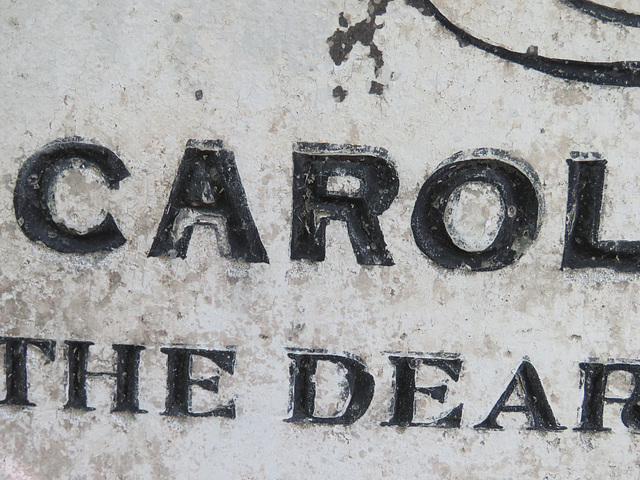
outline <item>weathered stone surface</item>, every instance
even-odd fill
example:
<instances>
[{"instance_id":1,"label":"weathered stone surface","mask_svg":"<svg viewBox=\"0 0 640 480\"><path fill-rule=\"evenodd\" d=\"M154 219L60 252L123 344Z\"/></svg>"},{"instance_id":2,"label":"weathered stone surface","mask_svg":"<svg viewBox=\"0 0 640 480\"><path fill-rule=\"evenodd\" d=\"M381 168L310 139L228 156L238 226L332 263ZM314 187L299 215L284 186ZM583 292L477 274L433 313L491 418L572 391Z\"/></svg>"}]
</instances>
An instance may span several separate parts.
<instances>
[{"instance_id":1,"label":"weathered stone surface","mask_svg":"<svg viewBox=\"0 0 640 480\"><path fill-rule=\"evenodd\" d=\"M638 478L638 435L632 407L623 425L620 403L606 403L603 424L608 432L574 431L584 421L584 363L639 365L640 335L637 319L640 268L561 268L565 243L570 152L596 152L607 161L599 239L639 241L639 184L640 92L636 65L602 63L637 60L640 31L634 23L634 1L606 4L632 13L611 19L611 10L584 11L586 5L551 1L433 2L438 13L419 0L211 2L170 0L159 2L6 2L0 12L0 125L3 136L0 167L0 333L3 337L56 340L55 360L49 363L37 347L27 347L28 399L37 406L0 406L0 477L12 479L85 478L355 479L378 478ZM514 263L483 271L439 267L416 246L411 218L422 184L444 163L465 157L501 158L502 151L530 178L539 198L536 240L517 244ZM299 142L330 144L319 147L346 155L366 151L385 159L398 171L398 194L377 217L393 266L379 252L373 265L358 264L345 223L331 220L327 227L325 260L292 260L293 153L304 149ZM233 156L251 214L270 263L233 259L227 226L213 215L184 217L215 225L195 226L186 255L149 256L189 140L218 140ZM65 254L29 239L14 211L14 191L24 162L50 142L74 136L115 152L130 174L114 189L107 188L100 170L76 160L53 180L48 204L54 219L78 235L90 231L110 213L127 242L111 251ZM291 422L294 358L311 352L361 361L376 385L369 405L349 426ZM149 413L112 412L116 387L113 377L87 377L87 410L69 407L69 349L65 341L90 341L88 369L93 372L115 371L117 361L112 344L140 345L139 408ZM504 222L516 215L493 188L475 183L457 189L447 211L447 232L463 250L484 250ZM428 422L463 403L460 427L392 426L396 380L391 355L462 360L460 374L416 362L416 387L448 386L443 404L417 391L413 423ZM216 381L192 386L191 412L202 412L234 402L235 418L174 416L167 406L168 347L231 352L232 366L195 354L190 376L197 379L219 376L219 393L213 393ZM534 366L560 430L529 430L537 424L521 412L503 412L497 419L503 430L478 429L499 400L525 361ZM315 416L337 418L349 401L348 365L324 360L317 365ZM328 179L326 191L357 196L366 182L345 171ZM605 397L627 399L635 386L631 372L612 372ZM195 188L204 204L219 193ZM497 56L488 44L509 48ZM468 33L456 35L447 19ZM0 374L0 393L7 390L6 377ZM506 405L523 405L515 393ZM545 59L568 59L578 63L560 64Z\"/></svg>"}]
</instances>

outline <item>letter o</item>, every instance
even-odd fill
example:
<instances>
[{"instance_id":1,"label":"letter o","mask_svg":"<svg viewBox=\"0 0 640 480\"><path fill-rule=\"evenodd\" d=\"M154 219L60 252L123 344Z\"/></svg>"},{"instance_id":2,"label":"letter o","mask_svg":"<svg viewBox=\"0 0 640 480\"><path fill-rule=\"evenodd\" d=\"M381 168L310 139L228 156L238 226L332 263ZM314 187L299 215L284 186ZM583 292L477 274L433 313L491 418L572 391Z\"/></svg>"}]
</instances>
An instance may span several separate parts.
<instances>
[{"instance_id":1,"label":"letter o","mask_svg":"<svg viewBox=\"0 0 640 480\"><path fill-rule=\"evenodd\" d=\"M419 193L413 212L411 225L415 241L419 249L439 266L449 269L467 268L473 271L489 271L501 269L516 262L538 236L543 208L542 198L538 191L539 180L533 168L526 162L516 158L502 150L482 148L467 152L459 152L449 159L426 180ZM492 244L484 250L469 252L456 245L449 234L445 225L444 214L451 195L457 188L469 182L479 182L493 186L501 197L505 211L504 219Z\"/></svg>"}]
</instances>

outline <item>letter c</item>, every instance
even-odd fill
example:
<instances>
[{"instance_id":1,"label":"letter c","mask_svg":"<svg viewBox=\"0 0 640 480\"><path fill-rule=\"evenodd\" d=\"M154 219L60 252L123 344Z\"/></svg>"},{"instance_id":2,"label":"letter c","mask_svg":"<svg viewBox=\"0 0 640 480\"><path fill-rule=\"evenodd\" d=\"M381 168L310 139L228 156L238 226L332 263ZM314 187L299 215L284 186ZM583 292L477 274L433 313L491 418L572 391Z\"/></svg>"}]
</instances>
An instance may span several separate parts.
<instances>
[{"instance_id":1,"label":"letter c","mask_svg":"<svg viewBox=\"0 0 640 480\"><path fill-rule=\"evenodd\" d=\"M60 172L73 167L73 159L79 159L83 165L95 167L100 171L110 189L118 189L120 181L126 178L130 175L123 162L110 150L102 146L86 142L76 137L54 141L45 146L28 159L20 169L14 192L14 208L17 221L24 234L32 241L39 242L57 251L65 253L87 253L113 250L123 245L127 241L118 228L111 214L107 214L102 222L83 234L71 230L63 224L54 221L48 203L56 177Z\"/></svg>"}]
</instances>

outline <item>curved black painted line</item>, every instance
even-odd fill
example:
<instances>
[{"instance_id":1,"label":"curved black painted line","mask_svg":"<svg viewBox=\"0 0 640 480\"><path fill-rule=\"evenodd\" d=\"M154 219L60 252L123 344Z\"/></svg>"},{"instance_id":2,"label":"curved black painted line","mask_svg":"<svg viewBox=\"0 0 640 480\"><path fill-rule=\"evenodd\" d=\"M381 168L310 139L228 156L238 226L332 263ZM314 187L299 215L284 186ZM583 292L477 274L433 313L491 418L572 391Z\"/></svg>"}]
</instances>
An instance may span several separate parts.
<instances>
[{"instance_id":1,"label":"curved black painted line","mask_svg":"<svg viewBox=\"0 0 640 480\"><path fill-rule=\"evenodd\" d=\"M461 43L469 44L505 60L560 78L602 85L629 87L640 87L640 61L599 62L586 62L574 60L553 58L524 53L516 52L500 46L489 43L474 36L455 24L439 11L430 0L406 0L407 4L416 8L425 16L432 16L445 28L457 36Z\"/></svg>"},{"instance_id":2,"label":"curved black painted line","mask_svg":"<svg viewBox=\"0 0 640 480\"><path fill-rule=\"evenodd\" d=\"M640 15L623 10L596 3L589 0L559 0L561 1L569 6L598 19L603 21L610 22L619 23L623 25L636 28L640 27Z\"/></svg>"}]
</instances>

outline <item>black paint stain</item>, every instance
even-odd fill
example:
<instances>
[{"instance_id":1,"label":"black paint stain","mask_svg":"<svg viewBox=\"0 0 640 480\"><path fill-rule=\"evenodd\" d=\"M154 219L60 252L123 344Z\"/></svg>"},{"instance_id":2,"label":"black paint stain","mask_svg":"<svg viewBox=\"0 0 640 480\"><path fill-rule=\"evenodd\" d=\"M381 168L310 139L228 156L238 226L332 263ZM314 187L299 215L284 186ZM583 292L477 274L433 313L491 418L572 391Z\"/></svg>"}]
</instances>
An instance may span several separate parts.
<instances>
[{"instance_id":1,"label":"black paint stain","mask_svg":"<svg viewBox=\"0 0 640 480\"><path fill-rule=\"evenodd\" d=\"M425 16L431 16L442 26L456 36L461 46L471 45L504 60L559 78L601 85L628 87L640 86L640 61L590 62L541 56L537 54L537 48L531 46L526 53L517 52L482 40L451 21L429 0L405 0L406 4L417 9ZM375 76L378 77L384 64L382 52L374 42L375 32L385 24L376 24L376 18L386 13L387 6L392 0L370 0L367 18L347 28L348 23L342 12L338 21L341 27L336 30L332 36L327 39L330 56L336 65L340 65L347 59L355 44L359 42L363 45L369 47L369 56L375 60ZM633 27L640 27L640 15L598 4L588 0L561 0L571 7L603 21L614 22ZM380 95L376 90L373 81L369 93Z\"/></svg>"},{"instance_id":2,"label":"black paint stain","mask_svg":"<svg viewBox=\"0 0 640 480\"><path fill-rule=\"evenodd\" d=\"M348 22L346 18L344 16L344 12L341 12L339 16L339 23L340 27L345 28L349 27L348 26Z\"/></svg>"},{"instance_id":3,"label":"black paint stain","mask_svg":"<svg viewBox=\"0 0 640 480\"><path fill-rule=\"evenodd\" d=\"M200 89L195 92L195 97L196 101L198 101L202 100L203 96L203 91Z\"/></svg>"},{"instance_id":4,"label":"black paint stain","mask_svg":"<svg viewBox=\"0 0 640 480\"><path fill-rule=\"evenodd\" d=\"M381 15L385 14L387 6L391 0L371 0L369 4L367 18L349 27L348 22L343 13L340 14L339 21L340 28L336 29L332 36L327 39L330 56L336 65L341 65L344 61L348 59L349 55L356 43L360 43L365 46L369 47L369 57L373 59L375 63L375 72L376 78L380 73L381 69L384 64L382 52L373 41L376 31L384 26L376 24L376 18Z\"/></svg>"},{"instance_id":5,"label":"black paint stain","mask_svg":"<svg viewBox=\"0 0 640 480\"><path fill-rule=\"evenodd\" d=\"M344 101L348 93L344 88L340 86L336 86L333 90L333 97L337 100L335 101L340 102Z\"/></svg>"},{"instance_id":6,"label":"black paint stain","mask_svg":"<svg viewBox=\"0 0 640 480\"><path fill-rule=\"evenodd\" d=\"M378 82L372 80L369 92L370 94L374 94L379 96L383 94L384 86L384 85Z\"/></svg>"}]
</instances>

